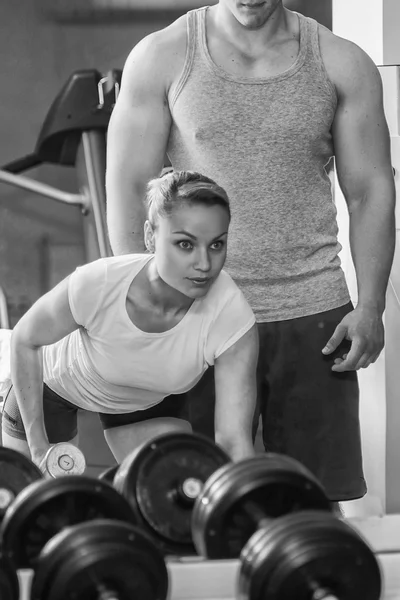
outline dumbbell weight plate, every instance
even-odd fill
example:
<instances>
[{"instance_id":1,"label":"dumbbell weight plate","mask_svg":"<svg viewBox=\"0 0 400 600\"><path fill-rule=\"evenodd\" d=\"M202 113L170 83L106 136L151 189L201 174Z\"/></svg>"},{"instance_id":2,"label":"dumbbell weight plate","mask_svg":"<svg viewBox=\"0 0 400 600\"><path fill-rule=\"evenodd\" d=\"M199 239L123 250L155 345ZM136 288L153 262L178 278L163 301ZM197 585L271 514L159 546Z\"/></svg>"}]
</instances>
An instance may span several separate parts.
<instances>
[{"instance_id":1,"label":"dumbbell weight plate","mask_svg":"<svg viewBox=\"0 0 400 600\"><path fill-rule=\"evenodd\" d=\"M0 600L19 600L19 584L18 577L16 571L14 567L7 557L3 556L0 559Z\"/></svg>"},{"instance_id":2,"label":"dumbbell weight plate","mask_svg":"<svg viewBox=\"0 0 400 600\"><path fill-rule=\"evenodd\" d=\"M134 523L135 517L129 503L113 488L107 483L84 476L72 476L67 478L51 479L44 479L32 484L22 491L7 512L2 523L1 532L4 552L9 556L18 568L32 568L38 555L48 540L61 530L71 525L100 518L109 518Z\"/></svg>"},{"instance_id":3,"label":"dumbbell weight plate","mask_svg":"<svg viewBox=\"0 0 400 600\"><path fill-rule=\"evenodd\" d=\"M38 467L29 459L22 454L14 450L0 446L0 522L1 522L8 507L20 492L30 484L35 481L42 479L42 474Z\"/></svg>"},{"instance_id":4,"label":"dumbbell weight plate","mask_svg":"<svg viewBox=\"0 0 400 600\"><path fill-rule=\"evenodd\" d=\"M86 467L86 463L84 455L78 447L70 443L65 443L61 442L50 447L40 465L41 470L46 476L54 478L68 476L82 475L84 472Z\"/></svg>"},{"instance_id":5,"label":"dumbbell weight plate","mask_svg":"<svg viewBox=\"0 0 400 600\"><path fill-rule=\"evenodd\" d=\"M105 481L108 483L113 484L114 478L119 466L118 464L113 466L112 466L107 469L101 473L98 477L99 480Z\"/></svg>"},{"instance_id":6,"label":"dumbbell weight plate","mask_svg":"<svg viewBox=\"0 0 400 600\"><path fill-rule=\"evenodd\" d=\"M337 598L341 600L379 600L381 592L381 575L379 566L373 552L365 541L346 523L325 512L305 511L278 518L267 527L259 530L251 537L241 553L241 565L238 578L237 599L242 600L320 600L331 598Z\"/></svg>"},{"instance_id":7,"label":"dumbbell weight plate","mask_svg":"<svg viewBox=\"0 0 400 600\"><path fill-rule=\"evenodd\" d=\"M196 501L192 516L192 535L195 546L199 554L212 559L237 558L247 541L262 523L286 514L303 510L331 510L331 506L320 483L305 467L295 460L283 455L269 453L226 465L217 470L207 481Z\"/></svg>"},{"instance_id":8,"label":"dumbbell weight plate","mask_svg":"<svg viewBox=\"0 0 400 600\"><path fill-rule=\"evenodd\" d=\"M138 528L126 523L107 520L98 520L73 526L58 534L48 542L39 556L32 584L31 600L86 600L98 598L125 600L165 600L168 590L168 572L162 555L150 538Z\"/></svg>"},{"instance_id":9,"label":"dumbbell weight plate","mask_svg":"<svg viewBox=\"0 0 400 600\"><path fill-rule=\"evenodd\" d=\"M160 436L143 445L123 461L114 478L114 487L124 495L130 503L141 527L154 536L158 544L166 554L190 555L195 553L191 535L191 514L195 500L205 482L214 471L230 460L225 452L206 437L197 434L181 433L174 433Z\"/></svg>"}]
</instances>

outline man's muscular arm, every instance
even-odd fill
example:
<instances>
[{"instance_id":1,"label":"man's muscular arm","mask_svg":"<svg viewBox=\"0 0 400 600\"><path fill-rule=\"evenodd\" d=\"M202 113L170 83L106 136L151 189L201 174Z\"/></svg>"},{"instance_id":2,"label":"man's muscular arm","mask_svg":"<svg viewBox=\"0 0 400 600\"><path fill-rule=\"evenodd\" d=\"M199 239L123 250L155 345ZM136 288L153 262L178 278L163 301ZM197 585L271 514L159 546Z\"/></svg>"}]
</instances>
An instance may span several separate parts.
<instances>
[{"instance_id":1,"label":"man's muscular arm","mask_svg":"<svg viewBox=\"0 0 400 600\"><path fill-rule=\"evenodd\" d=\"M144 196L148 181L160 174L163 165L169 134L171 119L167 99L166 73L163 64L163 43L160 39L160 31L145 38L134 47L127 60L123 72L120 93L112 114L108 130L107 147L106 189L107 193L107 223L111 247L115 255L140 252L144 252L143 227L145 216Z\"/></svg>"},{"instance_id":2,"label":"man's muscular arm","mask_svg":"<svg viewBox=\"0 0 400 600\"><path fill-rule=\"evenodd\" d=\"M386 291L394 253L395 239L395 188L391 162L389 134L383 108L382 85L380 74L371 59L358 47L350 42L337 38L335 61L327 65L338 92L338 107L333 127L336 164L338 179L349 209L350 223L350 245L356 272L358 291L358 303L356 309L340 323L328 344L327 354L334 350L344 337L352 340L350 353L334 365L333 370L342 371L362 368L375 361L383 348L384 340L382 316L385 306Z\"/></svg>"}]
</instances>

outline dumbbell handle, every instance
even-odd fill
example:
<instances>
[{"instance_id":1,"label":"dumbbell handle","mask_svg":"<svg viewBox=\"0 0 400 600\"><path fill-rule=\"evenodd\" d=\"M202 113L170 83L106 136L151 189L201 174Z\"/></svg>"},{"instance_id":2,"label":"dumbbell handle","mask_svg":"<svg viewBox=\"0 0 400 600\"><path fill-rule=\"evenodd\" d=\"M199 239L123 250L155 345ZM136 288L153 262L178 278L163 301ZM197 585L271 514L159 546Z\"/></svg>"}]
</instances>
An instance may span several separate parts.
<instances>
[{"instance_id":1,"label":"dumbbell handle","mask_svg":"<svg viewBox=\"0 0 400 600\"><path fill-rule=\"evenodd\" d=\"M325 588L317 587L314 592L313 597L312 595L312 600L340 600L337 596L332 594L329 590Z\"/></svg>"},{"instance_id":2,"label":"dumbbell handle","mask_svg":"<svg viewBox=\"0 0 400 600\"><path fill-rule=\"evenodd\" d=\"M102 585L98 587L98 593L97 600L120 600L119 597L115 591L109 589Z\"/></svg>"},{"instance_id":3,"label":"dumbbell handle","mask_svg":"<svg viewBox=\"0 0 400 600\"><path fill-rule=\"evenodd\" d=\"M254 501L248 499L241 503L241 507L243 511L246 515L250 517L252 521L256 523L258 529L264 528L271 522L273 518L267 515L261 506Z\"/></svg>"},{"instance_id":4,"label":"dumbbell handle","mask_svg":"<svg viewBox=\"0 0 400 600\"><path fill-rule=\"evenodd\" d=\"M188 477L179 483L171 492L171 497L179 501L184 504L193 505L196 499L201 492L203 486L203 482L199 479L192 477Z\"/></svg>"}]
</instances>

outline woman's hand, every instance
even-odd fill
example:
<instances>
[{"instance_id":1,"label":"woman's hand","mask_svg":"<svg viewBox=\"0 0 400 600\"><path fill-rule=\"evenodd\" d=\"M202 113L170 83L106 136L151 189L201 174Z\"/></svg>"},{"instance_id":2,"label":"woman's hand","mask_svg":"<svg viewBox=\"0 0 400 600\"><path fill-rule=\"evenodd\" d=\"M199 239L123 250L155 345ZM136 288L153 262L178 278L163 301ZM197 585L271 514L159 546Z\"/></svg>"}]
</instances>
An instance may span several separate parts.
<instances>
[{"instance_id":1,"label":"woman's hand","mask_svg":"<svg viewBox=\"0 0 400 600\"><path fill-rule=\"evenodd\" d=\"M37 448L31 449L31 459L34 463L37 467L38 466L41 471L44 472L45 458L47 454L48 450L53 446L51 444L47 444Z\"/></svg>"}]
</instances>

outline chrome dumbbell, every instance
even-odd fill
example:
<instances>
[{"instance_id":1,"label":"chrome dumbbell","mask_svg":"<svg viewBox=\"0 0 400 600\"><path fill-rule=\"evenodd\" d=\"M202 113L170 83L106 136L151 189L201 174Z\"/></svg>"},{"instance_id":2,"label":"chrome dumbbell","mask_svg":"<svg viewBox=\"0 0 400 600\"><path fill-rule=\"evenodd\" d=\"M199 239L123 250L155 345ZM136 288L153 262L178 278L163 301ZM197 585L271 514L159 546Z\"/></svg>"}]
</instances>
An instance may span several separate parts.
<instances>
[{"instance_id":1,"label":"chrome dumbbell","mask_svg":"<svg viewBox=\"0 0 400 600\"><path fill-rule=\"evenodd\" d=\"M51 478L56 478L64 476L77 475L81 475L84 473L86 466L85 458L80 449L72 444L61 442L50 447L39 466L40 469L45 476Z\"/></svg>"}]
</instances>

